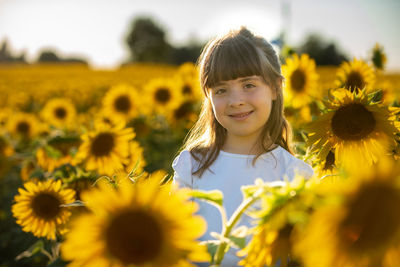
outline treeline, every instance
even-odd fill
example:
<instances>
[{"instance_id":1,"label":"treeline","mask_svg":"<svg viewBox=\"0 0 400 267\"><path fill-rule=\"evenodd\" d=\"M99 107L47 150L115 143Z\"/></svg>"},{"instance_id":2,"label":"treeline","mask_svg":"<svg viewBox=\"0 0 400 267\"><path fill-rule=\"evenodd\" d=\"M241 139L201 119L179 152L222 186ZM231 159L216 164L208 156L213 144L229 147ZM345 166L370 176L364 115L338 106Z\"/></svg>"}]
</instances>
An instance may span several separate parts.
<instances>
[{"instance_id":1,"label":"treeline","mask_svg":"<svg viewBox=\"0 0 400 267\"><path fill-rule=\"evenodd\" d=\"M166 29L154 22L153 18L147 17L137 17L129 25L124 41L129 52L129 56L121 65L140 62L141 63L146 62L170 64L178 65L187 62L196 62L201 50L205 43L194 40L190 41L186 44L179 46L172 44L168 41ZM333 41L326 41L321 35L313 33L306 37L304 42L298 46L289 46L283 42L277 38L274 43L282 49L281 52L284 58L288 56L292 53L306 53L315 60L317 65L338 65L349 58L339 49ZM58 55L55 51L47 50L42 50L34 63L48 62L77 63L88 64L86 60L81 58L65 58ZM0 51L0 63L27 63L24 52L15 56L9 47L7 40L3 40Z\"/></svg>"}]
</instances>

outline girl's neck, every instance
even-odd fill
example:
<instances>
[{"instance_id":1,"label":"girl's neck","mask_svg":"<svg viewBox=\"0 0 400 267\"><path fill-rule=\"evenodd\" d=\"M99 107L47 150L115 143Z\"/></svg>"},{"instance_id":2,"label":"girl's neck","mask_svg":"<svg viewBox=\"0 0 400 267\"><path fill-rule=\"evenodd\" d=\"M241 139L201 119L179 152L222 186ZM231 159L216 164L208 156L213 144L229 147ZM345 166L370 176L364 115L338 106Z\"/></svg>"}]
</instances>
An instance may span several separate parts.
<instances>
[{"instance_id":1,"label":"girl's neck","mask_svg":"<svg viewBox=\"0 0 400 267\"><path fill-rule=\"evenodd\" d=\"M256 155L260 153L264 152L258 140L244 138L236 137L232 137L228 136L222 148L223 151L230 153L239 154L252 155Z\"/></svg>"}]
</instances>

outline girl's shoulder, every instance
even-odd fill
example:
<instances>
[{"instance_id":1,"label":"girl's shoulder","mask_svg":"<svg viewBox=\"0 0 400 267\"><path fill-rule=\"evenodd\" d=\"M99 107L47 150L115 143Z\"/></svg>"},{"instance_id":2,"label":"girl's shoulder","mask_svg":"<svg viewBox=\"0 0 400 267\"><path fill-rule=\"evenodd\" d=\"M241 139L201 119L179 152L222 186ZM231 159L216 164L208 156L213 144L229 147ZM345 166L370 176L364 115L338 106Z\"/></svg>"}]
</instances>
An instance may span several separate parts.
<instances>
[{"instance_id":1,"label":"girl's shoulder","mask_svg":"<svg viewBox=\"0 0 400 267\"><path fill-rule=\"evenodd\" d=\"M172 167L174 171L174 180L180 184L181 185L187 187L191 187L192 185L192 167L193 163L192 157L189 151L188 150L184 150L179 153L179 155L174 158L172 165Z\"/></svg>"},{"instance_id":2,"label":"girl's shoulder","mask_svg":"<svg viewBox=\"0 0 400 267\"><path fill-rule=\"evenodd\" d=\"M273 155L277 158L277 160L281 166L282 171L283 170L290 180L294 178L297 175L295 174L300 175L307 179L312 177L314 174L314 172L311 166L302 160L296 157L279 145L277 148L272 151Z\"/></svg>"}]
</instances>

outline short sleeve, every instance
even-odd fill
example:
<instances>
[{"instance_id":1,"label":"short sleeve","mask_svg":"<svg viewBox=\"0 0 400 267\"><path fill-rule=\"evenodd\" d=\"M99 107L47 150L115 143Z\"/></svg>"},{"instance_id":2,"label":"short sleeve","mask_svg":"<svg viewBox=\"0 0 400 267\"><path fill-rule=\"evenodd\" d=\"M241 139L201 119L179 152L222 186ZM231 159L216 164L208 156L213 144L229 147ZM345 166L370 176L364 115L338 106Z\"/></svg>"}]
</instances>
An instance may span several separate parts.
<instances>
[{"instance_id":1,"label":"short sleeve","mask_svg":"<svg viewBox=\"0 0 400 267\"><path fill-rule=\"evenodd\" d=\"M311 178L314 174L312 167L303 161L299 159L295 158L289 165L287 170L287 174L290 178L291 181L296 175L299 175L307 179Z\"/></svg>"},{"instance_id":2,"label":"short sleeve","mask_svg":"<svg viewBox=\"0 0 400 267\"><path fill-rule=\"evenodd\" d=\"M174 174L173 181L174 183L178 183L179 186L192 188L192 171L191 156L189 151L185 150L184 150L175 158L172 164L172 168L174 169Z\"/></svg>"}]
</instances>

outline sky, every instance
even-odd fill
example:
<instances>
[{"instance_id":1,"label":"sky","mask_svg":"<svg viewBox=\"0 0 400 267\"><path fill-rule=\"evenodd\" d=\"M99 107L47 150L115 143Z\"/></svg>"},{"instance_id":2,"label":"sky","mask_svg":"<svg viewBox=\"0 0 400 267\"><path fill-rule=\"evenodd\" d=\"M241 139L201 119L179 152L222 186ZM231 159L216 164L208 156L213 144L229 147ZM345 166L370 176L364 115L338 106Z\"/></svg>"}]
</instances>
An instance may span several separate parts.
<instances>
[{"instance_id":1,"label":"sky","mask_svg":"<svg viewBox=\"0 0 400 267\"><path fill-rule=\"evenodd\" d=\"M135 0L0 0L0 42L6 39L14 54L18 55L25 51L27 61L34 61L43 49L51 49L64 57L83 57L95 68L115 68L130 55L124 41L133 19L139 16L149 16L162 28L166 31L168 42L177 46L185 44L190 40L206 41L211 38L242 26L246 26L255 33L260 34L268 40L275 39L283 28L286 28L288 45L298 46L310 32L319 33L327 40L335 42L341 50L350 57L367 58L374 44L378 42L383 46L388 58L387 69L391 71L400 71L400 18L400 0L244 0ZM284 2L289 8L282 12Z\"/></svg>"}]
</instances>

